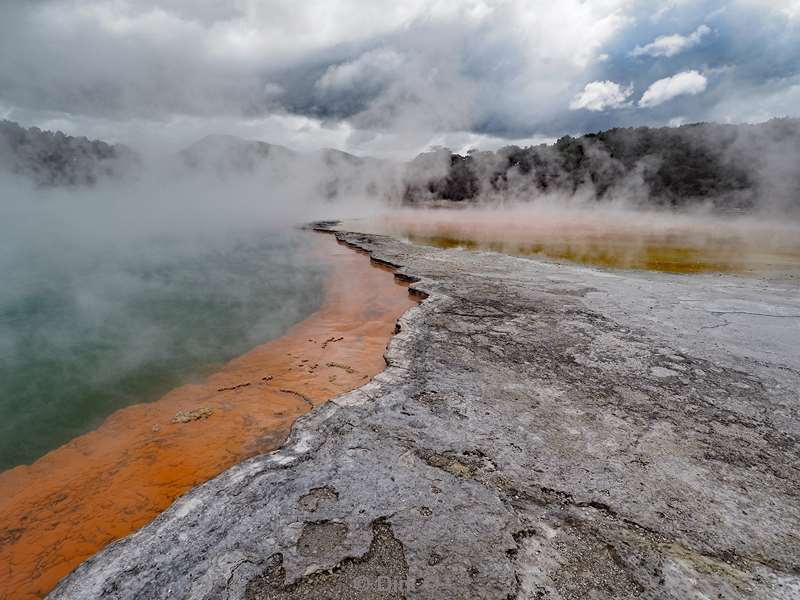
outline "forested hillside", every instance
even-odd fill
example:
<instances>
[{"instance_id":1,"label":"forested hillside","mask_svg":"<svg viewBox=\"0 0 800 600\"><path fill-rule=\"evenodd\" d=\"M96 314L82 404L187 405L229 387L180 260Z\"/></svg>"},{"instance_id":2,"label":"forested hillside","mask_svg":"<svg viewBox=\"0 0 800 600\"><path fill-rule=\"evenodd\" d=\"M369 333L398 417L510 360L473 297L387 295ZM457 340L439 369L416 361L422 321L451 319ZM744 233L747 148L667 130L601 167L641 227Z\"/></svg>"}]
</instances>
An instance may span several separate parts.
<instances>
[{"instance_id":1,"label":"forested hillside","mask_svg":"<svg viewBox=\"0 0 800 600\"><path fill-rule=\"evenodd\" d=\"M208 174L222 178L259 177L269 181L315 181L312 192L328 199L358 195L416 205L432 202L532 202L546 195L559 201L574 197L584 201L621 201L629 204L680 207L708 204L720 210L740 211L761 208L800 211L800 119L776 119L758 125L726 125L705 123L665 128L619 128L578 137L564 136L554 143L527 147L507 146L493 152L474 150L460 156L443 147L422 154L404 165L355 156L331 149L304 155L284 147L225 135L206 136L169 159L189 170L184 175ZM38 186L91 185L105 178L119 178L141 167L139 156L124 146L32 128L27 129L9 121L0 121L0 170L31 178Z\"/></svg>"},{"instance_id":2,"label":"forested hillside","mask_svg":"<svg viewBox=\"0 0 800 600\"><path fill-rule=\"evenodd\" d=\"M122 145L112 145L102 141L70 136L60 132L44 131L36 127L26 129L11 121L3 120L0 124L0 170L29 178L41 186L74 185L93 185L103 178L120 176L139 162L134 152Z\"/></svg>"},{"instance_id":3,"label":"forested hillside","mask_svg":"<svg viewBox=\"0 0 800 600\"><path fill-rule=\"evenodd\" d=\"M703 123L673 128L637 128L615 129L577 137L564 136L554 144L525 147L507 146L495 152L473 151L465 155L452 154L444 148L417 156L407 171L404 199L408 204L436 200L462 201L488 199L532 200L546 193L584 194L591 199L622 199L635 202L677 206L708 202L723 208L750 208L764 202L783 207L798 207L800 199L800 120L778 119L757 125L724 125Z\"/></svg>"}]
</instances>

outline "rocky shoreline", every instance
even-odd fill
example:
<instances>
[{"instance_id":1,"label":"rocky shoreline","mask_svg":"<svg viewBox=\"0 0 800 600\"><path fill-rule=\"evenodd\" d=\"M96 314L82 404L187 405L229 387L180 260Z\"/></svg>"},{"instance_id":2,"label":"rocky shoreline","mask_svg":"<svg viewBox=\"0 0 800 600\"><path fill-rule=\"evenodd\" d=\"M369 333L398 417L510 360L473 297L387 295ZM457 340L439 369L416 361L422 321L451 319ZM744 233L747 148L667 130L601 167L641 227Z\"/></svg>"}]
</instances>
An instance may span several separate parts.
<instances>
[{"instance_id":1,"label":"rocky shoreline","mask_svg":"<svg viewBox=\"0 0 800 600\"><path fill-rule=\"evenodd\" d=\"M767 281L725 276L682 276L653 273L604 271L490 254L422 247L383 237L338 232L339 240L370 253L372 260L397 268L396 276L414 281L409 290L428 298L401 318L386 352L387 368L364 387L334 399L300 418L282 449L247 460L187 494L141 531L104 549L62 581L49 598L196 598L200 599L445 598L551 599L596 598L796 598L800 593L800 399L800 297L798 280Z\"/></svg>"}]
</instances>

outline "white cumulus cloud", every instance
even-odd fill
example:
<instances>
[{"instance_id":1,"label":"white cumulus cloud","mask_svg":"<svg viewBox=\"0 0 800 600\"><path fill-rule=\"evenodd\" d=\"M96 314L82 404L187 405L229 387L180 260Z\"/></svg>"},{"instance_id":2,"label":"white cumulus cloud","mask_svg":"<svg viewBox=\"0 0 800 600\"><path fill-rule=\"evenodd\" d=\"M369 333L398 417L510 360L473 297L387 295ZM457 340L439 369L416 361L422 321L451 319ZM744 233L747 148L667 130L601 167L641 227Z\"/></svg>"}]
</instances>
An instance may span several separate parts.
<instances>
[{"instance_id":1,"label":"white cumulus cloud","mask_svg":"<svg viewBox=\"0 0 800 600\"><path fill-rule=\"evenodd\" d=\"M632 86L624 87L617 83L610 81L594 81L587 84L582 91L574 97L569 106L570 110L575 110L584 109L592 111L601 111L616 108L621 108L627 104L627 100L633 92Z\"/></svg>"},{"instance_id":2,"label":"white cumulus cloud","mask_svg":"<svg viewBox=\"0 0 800 600\"><path fill-rule=\"evenodd\" d=\"M704 36L708 35L712 31L707 25L701 25L693 32L686 36L678 34L660 36L650 43L644 46L637 46L630 54L634 56L670 57L674 56L699 44Z\"/></svg>"},{"instance_id":3,"label":"white cumulus cloud","mask_svg":"<svg viewBox=\"0 0 800 600\"><path fill-rule=\"evenodd\" d=\"M382 49L363 54L356 59L346 63L329 67L320 79L315 83L316 87L323 89L344 89L384 82L393 78L403 67L404 59L402 55L392 50Z\"/></svg>"},{"instance_id":4,"label":"white cumulus cloud","mask_svg":"<svg viewBox=\"0 0 800 600\"><path fill-rule=\"evenodd\" d=\"M707 78L695 70L678 73L671 77L661 79L653 83L645 92L639 102L639 106L644 108L655 107L676 97L683 95L696 95L705 91L707 87Z\"/></svg>"}]
</instances>

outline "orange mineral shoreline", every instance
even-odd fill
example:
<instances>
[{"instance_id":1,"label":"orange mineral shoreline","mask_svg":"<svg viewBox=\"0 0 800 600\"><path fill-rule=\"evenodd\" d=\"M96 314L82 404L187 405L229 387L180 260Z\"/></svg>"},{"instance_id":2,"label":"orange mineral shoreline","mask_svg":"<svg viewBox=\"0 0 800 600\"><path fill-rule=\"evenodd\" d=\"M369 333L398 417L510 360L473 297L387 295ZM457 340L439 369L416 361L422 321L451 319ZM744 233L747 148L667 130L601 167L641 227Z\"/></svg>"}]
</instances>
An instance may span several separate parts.
<instances>
[{"instance_id":1,"label":"orange mineral shoreline","mask_svg":"<svg viewBox=\"0 0 800 600\"><path fill-rule=\"evenodd\" d=\"M285 440L295 419L325 400L361 386L384 368L383 352L398 317L415 303L386 269L369 264L367 257L335 242L331 236L320 236L323 254L331 261L322 308L278 339L262 345L232 361L203 384L180 386L156 402L131 406L113 413L98 429L77 438L31 464L0 473L0 599L25 600L44 597L73 568L113 540L126 536L152 520L180 495L249 456L278 448Z\"/></svg>"}]
</instances>

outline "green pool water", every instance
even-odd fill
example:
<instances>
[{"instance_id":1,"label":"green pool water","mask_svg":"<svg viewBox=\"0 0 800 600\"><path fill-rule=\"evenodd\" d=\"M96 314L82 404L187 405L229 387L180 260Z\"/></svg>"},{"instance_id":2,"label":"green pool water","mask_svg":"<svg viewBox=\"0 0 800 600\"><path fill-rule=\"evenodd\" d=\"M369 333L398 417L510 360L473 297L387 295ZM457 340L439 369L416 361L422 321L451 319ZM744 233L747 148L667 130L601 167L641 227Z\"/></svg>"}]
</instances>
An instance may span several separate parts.
<instances>
[{"instance_id":1,"label":"green pool water","mask_svg":"<svg viewBox=\"0 0 800 600\"><path fill-rule=\"evenodd\" d=\"M0 470L32 462L46 452L99 425L111 412L133 403L155 400L175 386L201 378L228 360L258 344L278 336L318 308L322 298L323 268L310 251L314 235L293 230L250 227L216 233L140 236L116 244L113 238L89 242L79 236L0 239Z\"/></svg>"}]
</instances>

